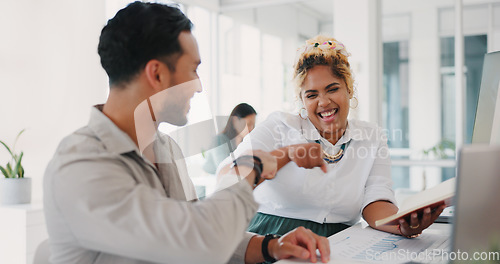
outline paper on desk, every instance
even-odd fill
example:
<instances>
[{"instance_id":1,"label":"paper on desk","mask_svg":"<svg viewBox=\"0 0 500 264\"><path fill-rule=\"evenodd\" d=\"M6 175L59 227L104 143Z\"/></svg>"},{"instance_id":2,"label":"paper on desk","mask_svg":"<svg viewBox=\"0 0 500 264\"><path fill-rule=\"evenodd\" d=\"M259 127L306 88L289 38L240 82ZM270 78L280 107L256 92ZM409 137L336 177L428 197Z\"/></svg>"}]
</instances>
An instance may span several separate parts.
<instances>
[{"instance_id":1,"label":"paper on desk","mask_svg":"<svg viewBox=\"0 0 500 264\"><path fill-rule=\"evenodd\" d=\"M401 236L395 235L370 228L353 227L345 230L329 238L331 254L331 259L329 263L403 263L411 261L416 262L434 262L439 256L433 254L440 253L441 249L447 251L448 240L448 236L425 231L420 237L412 239L408 239ZM279 264L294 263L309 263L296 260L281 260Z\"/></svg>"}]
</instances>

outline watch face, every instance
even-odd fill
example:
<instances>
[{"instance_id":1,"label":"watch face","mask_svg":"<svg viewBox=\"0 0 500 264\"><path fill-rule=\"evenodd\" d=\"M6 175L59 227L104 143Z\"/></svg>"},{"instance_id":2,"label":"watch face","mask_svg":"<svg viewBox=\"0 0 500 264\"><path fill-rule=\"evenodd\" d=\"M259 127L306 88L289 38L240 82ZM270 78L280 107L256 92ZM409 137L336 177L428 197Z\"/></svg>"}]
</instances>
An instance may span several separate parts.
<instances>
[{"instance_id":1,"label":"watch face","mask_svg":"<svg viewBox=\"0 0 500 264\"><path fill-rule=\"evenodd\" d=\"M271 239L280 238L281 236L277 234L266 234L265 236L270 238L268 239Z\"/></svg>"}]
</instances>

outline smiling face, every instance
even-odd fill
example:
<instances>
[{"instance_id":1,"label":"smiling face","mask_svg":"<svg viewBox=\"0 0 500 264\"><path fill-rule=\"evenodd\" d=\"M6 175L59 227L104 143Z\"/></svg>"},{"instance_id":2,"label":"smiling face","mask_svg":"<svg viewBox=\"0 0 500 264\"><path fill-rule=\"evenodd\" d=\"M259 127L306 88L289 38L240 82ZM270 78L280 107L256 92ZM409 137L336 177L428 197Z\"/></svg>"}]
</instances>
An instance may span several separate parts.
<instances>
[{"instance_id":1,"label":"smiling face","mask_svg":"<svg viewBox=\"0 0 500 264\"><path fill-rule=\"evenodd\" d=\"M348 91L347 86L344 80L334 75L328 66L318 65L308 70L300 92L301 99L307 112L308 117L311 122L319 132L322 137L328 140L334 145L345 131L347 124L347 118L349 111L349 102L352 96Z\"/></svg>"},{"instance_id":2,"label":"smiling face","mask_svg":"<svg viewBox=\"0 0 500 264\"><path fill-rule=\"evenodd\" d=\"M159 109L160 120L172 124L180 126L187 124L187 117L190 107L190 101L196 92L201 92L201 84L197 72L198 65L201 63L197 43L193 35L188 31L182 31L178 38L183 51L182 55L179 57L175 66L175 71L173 72L168 71L170 83L166 83L164 90L154 95L160 103L161 107L155 109Z\"/></svg>"}]
</instances>

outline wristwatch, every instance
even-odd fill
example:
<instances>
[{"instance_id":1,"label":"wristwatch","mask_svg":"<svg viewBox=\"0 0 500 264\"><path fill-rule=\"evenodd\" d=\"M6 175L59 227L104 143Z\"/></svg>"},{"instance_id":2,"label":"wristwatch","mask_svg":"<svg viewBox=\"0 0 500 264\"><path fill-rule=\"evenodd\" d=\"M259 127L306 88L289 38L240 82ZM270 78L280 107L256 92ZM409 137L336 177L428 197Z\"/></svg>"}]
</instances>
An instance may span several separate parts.
<instances>
[{"instance_id":1,"label":"wristwatch","mask_svg":"<svg viewBox=\"0 0 500 264\"><path fill-rule=\"evenodd\" d=\"M266 234L262 242L262 248L261 248L264 259L267 262L273 263L277 261L276 259L269 255L268 246L270 240L279 238L282 236L275 234Z\"/></svg>"},{"instance_id":2,"label":"wristwatch","mask_svg":"<svg viewBox=\"0 0 500 264\"><path fill-rule=\"evenodd\" d=\"M252 168L255 172L255 176L254 187L257 186L261 178L261 174L263 170L263 164L261 160L258 156L245 155L237 158L238 159L233 160L233 163L230 168L234 168L241 165L246 166ZM238 176L239 174L238 169L237 172Z\"/></svg>"}]
</instances>

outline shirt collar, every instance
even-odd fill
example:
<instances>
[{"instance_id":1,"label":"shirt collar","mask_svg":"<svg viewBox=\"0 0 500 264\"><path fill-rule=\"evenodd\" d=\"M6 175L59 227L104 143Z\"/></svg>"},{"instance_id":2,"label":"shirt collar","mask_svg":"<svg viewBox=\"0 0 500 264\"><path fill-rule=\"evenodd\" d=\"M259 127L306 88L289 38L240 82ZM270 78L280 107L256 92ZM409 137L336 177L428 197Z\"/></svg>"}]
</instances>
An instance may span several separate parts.
<instances>
[{"instance_id":1,"label":"shirt collar","mask_svg":"<svg viewBox=\"0 0 500 264\"><path fill-rule=\"evenodd\" d=\"M130 152L135 151L139 155L139 151L137 147L130 137L113 123L102 111L103 105L95 105L91 110L90 118L88 126L105 146L107 150L114 153L121 154Z\"/></svg>"},{"instance_id":2,"label":"shirt collar","mask_svg":"<svg viewBox=\"0 0 500 264\"><path fill-rule=\"evenodd\" d=\"M358 120L349 120L348 122L348 126L344 135L347 138L358 141L371 140L373 136L377 136L376 134L376 130L372 129L366 129L368 128L362 124L365 123Z\"/></svg>"},{"instance_id":3,"label":"shirt collar","mask_svg":"<svg viewBox=\"0 0 500 264\"><path fill-rule=\"evenodd\" d=\"M313 142L317 140L320 140L321 136L316 128L311 122L308 117L306 120L305 118L305 120L301 118L300 121L301 132L304 136L309 142Z\"/></svg>"}]
</instances>

